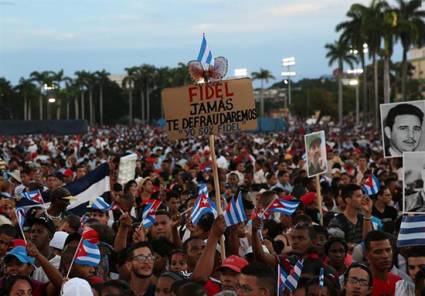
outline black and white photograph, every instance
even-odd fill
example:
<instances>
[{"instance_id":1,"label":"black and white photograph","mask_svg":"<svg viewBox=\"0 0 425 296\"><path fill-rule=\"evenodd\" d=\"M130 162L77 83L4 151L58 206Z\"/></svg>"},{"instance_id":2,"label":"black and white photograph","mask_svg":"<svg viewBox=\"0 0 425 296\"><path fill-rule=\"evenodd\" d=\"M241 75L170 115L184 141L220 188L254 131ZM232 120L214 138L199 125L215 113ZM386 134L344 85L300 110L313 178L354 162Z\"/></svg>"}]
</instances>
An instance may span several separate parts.
<instances>
[{"instance_id":1,"label":"black and white photograph","mask_svg":"<svg viewBox=\"0 0 425 296\"><path fill-rule=\"evenodd\" d=\"M325 135L324 131L320 131L305 135L305 143L307 158L307 168L308 176L310 177L327 172L327 161L326 146Z\"/></svg>"},{"instance_id":2,"label":"black and white photograph","mask_svg":"<svg viewBox=\"0 0 425 296\"><path fill-rule=\"evenodd\" d=\"M406 102L384 104L380 105L383 145L384 157L387 158L402 157L404 152L425 151L425 141L423 122L425 111L425 101L412 101Z\"/></svg>"},{"instance_id":3,"label":"black and white photograph","mask_svg":"<svg viewBox=\"0 0 425 296\"><path fill-rule=\"evenodd\" d=\"M404 152L403 155L404 177L403 186L403 208L404 212L413 213L425 213L425 194L424 190L425 180L425 152Z\"/></svg>"}]
</instances>

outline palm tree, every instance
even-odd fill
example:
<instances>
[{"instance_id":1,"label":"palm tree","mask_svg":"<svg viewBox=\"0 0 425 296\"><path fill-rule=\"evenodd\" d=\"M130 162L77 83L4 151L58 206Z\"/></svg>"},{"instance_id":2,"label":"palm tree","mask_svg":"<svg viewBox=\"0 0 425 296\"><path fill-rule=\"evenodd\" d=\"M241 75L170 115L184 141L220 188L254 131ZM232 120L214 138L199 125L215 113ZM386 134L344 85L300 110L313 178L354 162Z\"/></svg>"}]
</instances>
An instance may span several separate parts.
<instances>
[{"instance_id":1,"label":"palm tree","mask_svg":"<svg viewBox=\"0 0 425 296\"><path fill-rule=\"evenodd\" d=\"M31 108L31 101L28 97L33 93L34 93L36 88L31 79L26 79L22 77L21 77L19 81L19 84L14 88L23 96L24 102L24 120L31 120L32 115Z\"/></svg>"},{"instance_id":2,"label":"palm tree","mask_svg":"<svg viewBox=\"0 0 425 296\"><path fill-rule=\"evenodd\" d=\"M344 63L348 64L352 69L353 64L356 60L353 55L349 54L349 48L346 43L345 43L340 40L335 42L332 44L326 44L325 47L328 51L326 56L329 60L329 66L337 62L338 68L337 74L338 86L338 115L339 121L338 119L339 126L342 126L343 104L342 81L343 69Z\"/></svg>"},{"instance_id":3,"label":"palm tree","mask_svg":"<svg viewBox=\"0 0 425 296\"><path fill-rule=\"evenodd\" d=\"M45 84L50 84L51 80L50 73L49 71L37 72L39 71L33 71L30 75L30 79L35 82L38 83L40 92L39 95L39 119L43 121L43 104L42 100L43 98L43 88Z\"/></svg>"},{"instance_id":4,"label":"palm tree","mask_svg":"<svg viewBox=\"0 0 425 296\"><path fill-rule=\"evenodd\" d=\"M61 84L64 82L69 84L71 79L70 78L65 76L64 74L64 70L62 68L60 71L56 72L51 71L51 80L55 87L56 97L56 119L59 120L60 118L62 102L61 100L62 94Z\"/></svg>"},{"instance_id":5,"label":"palm tree","mask_svg":"<svg viewBox=\"0 0 425 296\"><path fill-rule=\"evenodd\" d=\"M110 73L103 69L103 70L95 72L96 78L96 80L99 85L99 108L100 124L103 125L103 90L104 84L108 82Z\"/></svg>"},{"instance_id":6,"label":"palm tree","mask_svg":"<svg viewBox=\"0 0 425 296\"><path fill-rule=\"evenodd\" d=\"M408 66L407 57L407 53L413 44L414 45L422 46L425 42L425 24L424 20L425 16L425 11L420 9L422 4L422 0L412 0L408 1L402 0L396 0L398 7L394 10L397 14L397 34L400 39L403 50L402 65L402 74L401 85L402 99L406 101L406 89Z\"/></svg>"},{"instance_id":7,"label":"palm tree","mask_svg":"<svg viewBox=\"0 0 425 296\"><path fill-rule=\"evenodd\" d=\"M129 124L132 124L133 120L133 101L132 92L134 88L135 84L137 80L136 74L138 70L138 67L132 67L128 68L125 68L127 74L124 78L122 82L122 87L126 89L128 91L129 101Z\"/></svg>"},{"instance_id":8,"label":"palm tree","mask_svg":"<svg viewBox=\"0 0 425 296\"><path fill-rule=\"evenodd\" d=\"M84 71L76 71L75 74L77 77L77 83L80 87L81 95L82 119L85 119L85 110L84 93L88 88L89 92L89 119L90 125L94 125L93 101L93 90L95 81L94 74L91 73L83 70Z\"/></svg>"},{"instance_id":9,"label":"palm tree","mask_svg":"<svg viewBox=\"0 0 425 296\"><path fill-rule=\"evenodd\" d=\"M145 91L145 95L144 96L146 99L146 122L149 123L150 121L150 96L151 92L157 88L157 82L156 84L157 76L157 69L152 65L144 64L140 67L141 69L141 81L140 81L142 86ZM142 109L143 111L143 106Z\"/></svg>"},{"instance_id":10,"label":"palm tree","mask_svg":"<svg viewBox=\"0 0 425 296\"><path fill-rule=\"evenodd\" d=\"M345 43L350 47L354 49L358 52L360 58L361 66L363 70L363 116L364 124L368 123L367 122L367 116L366 116L368 107L367 92L367 74L366 59L367 48L366 37L364 34L364 28L363 28L361 11L357 10L349 10L346 15L350 20L341 23L336 26L336 31L339 32L341 31L341 41Z\"/></svg>"},{"instance_id":11,"label":"palm tree","mask_svg":"<svg viewBox=\"0 0 425 296\"><path fill-rule=\"evenodd\" d=\"M252 72L252 79L255 80L260 80L261 84L260 97L260 111L261 117L264 117L264 100L263 95L264 87L264 83L268 83L269 79L273 79L274 80L275 78L270 71L262 68L261 67L259 72Z\"/></svg>"}]
</instances>

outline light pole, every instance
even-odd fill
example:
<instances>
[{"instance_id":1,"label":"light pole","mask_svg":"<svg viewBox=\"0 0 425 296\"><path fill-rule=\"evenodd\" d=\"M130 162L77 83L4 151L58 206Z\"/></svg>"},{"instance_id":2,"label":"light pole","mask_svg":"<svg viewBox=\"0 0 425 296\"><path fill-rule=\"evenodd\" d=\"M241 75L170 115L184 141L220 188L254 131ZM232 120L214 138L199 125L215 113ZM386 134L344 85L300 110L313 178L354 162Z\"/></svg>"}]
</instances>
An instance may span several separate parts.
<instances>
[{"instance_id":1,"label":"light pole","mask_svg":"<svg viewBox=\"0 0 425 296\"><path fill-rule=\"evenodd\" d=\"M84 93L87 89L86 85L85 84L81 84L80 86L81 98L81 119L85 120L85 102Z\"/></svg>"},{"instance_id":2,"label":"light pole","mask_svg":"<svg viewBox=\"0 0 425 296\"><path fill-rule=\"evenodd\" d=\"M348 85L353 86L355 86L356 98L356 125L360 124L359 123L359 115L360 111L359 102L359 76L363 73L363 69L359 68L355 69L351 69L347 70L347 74L354 76L354 78L349 80L348 83Z\"/></svg>"},{"instance_id":3,"label":"light pole","mask_svg":"<svg viewBox=\"0 0 425 296\"><path fill-rule=\"evenodd\" d=\"M48 100L47 109L47 119L49 120L51 119L50 108L50 104L56 103L54 102L56 101L53 91L54 93L55 86L53 85L44 84L43 87L44 91L47 96Z\"/></svg>"},{"instance_id":4,"label":"light pole","mask_svg":"<svg viewBox=\"0 0 425 296\"><path fill-rule=\"evenodd\" d=\"M286 67L286 71L282 72L281 75L285 77L287 77L288 83L288 103L290 106L292 102L291 93L291 83L290 78L294 76L296 76L296 72L292 71L290 71L290 67L295 65L296 64L295 57L289 57L287 58L283 58L282 61L282 66L285 67Z\"/></svg>"},{"instance_id":5,"label":"light pole","mask_svg":"<svg viewBox=\"0 0 425 296\"><path fill-rule=\"evenodd\" d=\"M133 118L133 104L132 91L134 84L134 83L133 79L129 78L126 83L126 87L128 91L129 99L129 124L132 124Z\"/></svg>"}]
</instances>

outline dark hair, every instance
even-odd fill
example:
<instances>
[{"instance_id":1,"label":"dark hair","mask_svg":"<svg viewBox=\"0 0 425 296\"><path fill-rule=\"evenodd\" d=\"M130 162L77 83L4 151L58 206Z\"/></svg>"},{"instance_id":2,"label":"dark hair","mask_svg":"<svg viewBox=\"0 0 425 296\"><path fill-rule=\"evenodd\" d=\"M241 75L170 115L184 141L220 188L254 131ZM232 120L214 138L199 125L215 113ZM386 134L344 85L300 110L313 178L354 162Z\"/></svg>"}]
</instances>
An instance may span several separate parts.
<instances>
[{"instance_id":1,"label":"dark hair","mask_svg":"<svg viewBox=\"0 0 425 296\"><path fill-rule=\"evenodd\" d=\"M330 239L326 242L324 247L325 255L328 255L329 253L329 251L333 244L338 243L342 244L344 248L345 253L349 252L348 251L348 246L345 240L340 238L335 237Z\"/></svg>"},{"instance_id":2,"label":"dark hair","mask_svg":"<svg viewBox=\"0 0 425 296\"><path fill-rule=\"evenodd\" d=\"M369 251L370 251L370 246L371 242L376 241L380 241L387 240L391 243L390 237L385 232L376 230L372 230L374 231L370 231L366 236L364 241L366 250Z\"/></svg>"},{"instance_id":3,"label":"dark hair","mask_svg":"<svg viewBox=\"0 0 425 296\"><path fill-rule=\"evenodd\" d=\"M60 187L55 189L50 193L50 197L51 201L53 201L57 199L59 199L70 196L71 194L69 190L64 187Z\"/></svg>"},{"instance_id":4,"label":"dark hair","mask_svg":"<svg viewBox=\"0 0 425 296\"><path fill-rule=\"evenodd\" d=\"M346 198L351 198L355 190L361 190L361 188L359 185L355 184L347 184L341 188L341 196L345 203Z\"/></svg>"},{"instance_id":5,"label":"dark hair","mask_svg":"<svg viewBox=\"0 0 425 296\"><path fill-rule=\"evenodd\" d=\"M204 289L202 285L198 283L190 281L188 281L176 289L175 295L178 296L185 296L189 295L194 296L206 296L207 294Z\"/></svg>"},{"instance_id":6,"label":"dark hair","mask_svg":"<svg viewBox=\"0 0 425 296\"><path fill-rule=\"evenodd\" d=\"M325 236L327 240L329 238L329 234L326 228L322 226L318 225L313 225L309 228L311 228L311 238L314 239L320 234Z\"/></svg>"},{"instance_id":7,"label":"dark hair","mask_svg":"<svg viewBox=\"0 0 425 296\"><path fill-rule=\"evenodd\" d=\"M68 214L70 215L64 217L63 220L63 222L67 222L71 228L77 232L79 229L81 224L80 219L81 218L76 215L72 214Z\"/></svg>"},{"instance_id":8,"label":"dark hair","mask_svg":"<svg viewBox=\"0 0 425 296\"><path fill-rule=\"evenodd\" d=\"M355 268L359 268L367 272L369 279L369 287L373 286L372 285L372 278L373 280L372 274L368 266L365 265L360 263L352 263L347 269L344 274L344 282L346 283L348 279L350 271Z\"/></svg>"},{"instance_id":9,"label":"dark hair","mask_svg":"<svg viewBox=\"0 0 425 296\"><path fill-rule=\"evenodd\" d=\"M128 248L127 253L126 259L127 261L131 259L133 256L133 252L138 249L143 248L147 248L153 253L152 247L151 246L149 242L139 242L137 243L132 245Z\"/></svg>"},{"instance_id":10,"label":"dark hair","mask_svg":"<svg viewBox=\"0 0 425 296\"><path fill-rule=\"evenodd\" d=\"M187 254L188 249L186 248L188 248L188 244L192 241L195 240L199 240L204 241L200 238L195 236L191 236L193 237L190 237L186 240L184 241L183 246L183 251Z\"/></svg>"},{"instance_id":11,"label":"dark hair","mask_svg":"<svg viewBox=\"0 0 425 296\"><path fill-rule=\"evenodd\" d=\"M128 283L122 280L110 280L102 284L101 290L105 289L103 288L111 287L115 288L119 290L119 296L134 296L134 293Z\"/></svg>"},{"instance_id":12,"label":"dark hair","mask_svg":"<svg viewBox=\"0 0 425 296\"><path fill-rule=\"evenodd\" d=\"M272 295L276 294L276 275L273 269L269 266L263 263L257 262L253 262L244 267L241 271L242 274L256 277L258 283L260 287L269 289L269 294Z\"/></svg>"},{"instance_id":13,"label":"dark hair","mask_svg":"<svg viewBox=\"0 0 425 296\"><path fill-rule=\"evenodd\" d=\"M27 281L32 288L32 284L30 278L24 276L20 276L16 275L17 276L10 276L5 278L3 282L3 286L1 290L1 295L3 295L8 296L11 291L13 287L17 281L22 280Z\"/></svg>"},{"instance_id":14,"label":"dark hair","mask_svg":"<svg viewBox=\"0 0 425 296\"><path fill-rule=\"evenodd\" d=\"M149 243L151 243L152 251L161 256L162 257L168 257L169 255L173 250L174 246L172 242L171 242L167 239L163 237L160 237L160 238L153 240Z\"/></svg>"},{"instance_id":15,"label":"dark hair","mask_svg":"<svg viewBox=\"0 0 425 296\"><path fill-rule=\"evenodd\" d=\"M70 233L67 237L64 244L64 247L70 243L74 241L75 241L79 242L81 238L81 234L77 232L73 232L75 233Z\"/></svg>"},{"instance_id":16,"label":"dark hair","mask_svg":"<svg viewBox=\"0 0 425 296\"><path fill-rule=\"evenodd\" d=\"M392 130L396 116L401 115L416 115L422 124L424 113L417 107L413 105L404 103L403 104L399 104L391 109L390 109L385 120L385 127L389 127Z\"/></svg>"},{"instance_id":17,"label":"dark hair","mask_svg":"<svg viewBox=\"0 0 425 296\"><path fill-rule=\"evenodd\" d=\"M424 250L423 246L413 246L415 247L411 247L407 252L406 256L406 263L410 257L425 257L425 248Z\"/></svg>"},{"instance_id":18,"label":"dark hair","mask_svg":"<svg viewBox=\"0 0 425 296\"><path fill-rule=\"evenodd\" d=\"M4 225L0 225L0 234L4 234L10 237L16 238L15 237L17 236L17 232L16 228L11 225L7 224L2 224Z\"/></svg>"}]
</instances>

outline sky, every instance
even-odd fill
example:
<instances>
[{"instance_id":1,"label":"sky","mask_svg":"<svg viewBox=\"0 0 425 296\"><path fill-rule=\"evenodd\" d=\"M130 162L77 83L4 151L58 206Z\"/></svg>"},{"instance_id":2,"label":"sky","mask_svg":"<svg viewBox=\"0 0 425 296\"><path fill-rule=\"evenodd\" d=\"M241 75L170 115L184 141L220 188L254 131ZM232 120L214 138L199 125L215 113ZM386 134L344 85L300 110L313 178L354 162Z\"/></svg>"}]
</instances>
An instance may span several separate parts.
<instances>
[{"instance_id":1,"label":"sky","mask_svg":"<svg viewBox=\"0 0 425 296\"><path fill-rule=\"evenodd\" d=\"M257 71L261 68L271 71L277 79L273 82L281 80L281 62L284 57L296 57L296 65L292 68L298 74L294 79L313 78L331 74L334 67L328 67L324 45L338 39L335 25L345 20L345 14L353 3L368 4L370 0L351 1L347 0L195 0L0 0L0 77L4 77L14 84L22 77L27 78L32 71L64 69L66 75L72 77L76 70L94 71L104 69L115 75L124 74L124 68L145 63L157 66L176 66L180 61L185 63L196 58L204 32L213 56L225 56L229 62L229 75L233 75L235 68L247 68L249 72ZM401 51L398 45L392 60L401 60Z\"/></svg>"}]
</instances>

